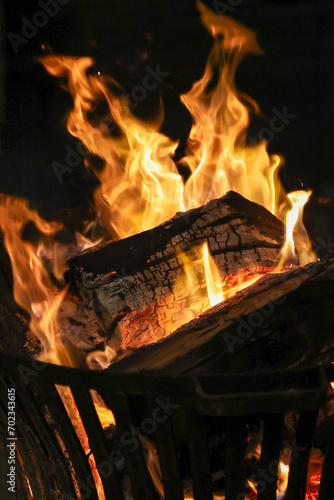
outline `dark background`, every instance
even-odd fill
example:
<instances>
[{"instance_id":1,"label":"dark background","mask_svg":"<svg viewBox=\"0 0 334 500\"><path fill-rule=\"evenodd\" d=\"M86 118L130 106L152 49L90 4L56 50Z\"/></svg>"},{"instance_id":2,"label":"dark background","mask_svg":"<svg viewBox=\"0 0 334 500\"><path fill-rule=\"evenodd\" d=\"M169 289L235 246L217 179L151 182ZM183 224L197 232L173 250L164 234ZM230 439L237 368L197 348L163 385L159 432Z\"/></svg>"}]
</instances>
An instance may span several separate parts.
<instances>
[{"instance_id":1,"label":"dark background","mask_svg":"<svg viewBox=\"0 0 334 500\"><path fill-rule=\"evenodd\" d=\"M83 164L63 176L63 182L59 182L52 167L52 161L64 162L67 144L76 145L76 141L66 130L66 117L72 106L71 98L35 59L43 54L42 43L57 53L93 56L96 61L96 69L111 74L129 91L142 82L146 66L160 64L161 70L170 73L169 77L141 103L136 112L146 117L156 111L161 93L167 114L161 131L181 141L177 155L181 156L191 124L191 117L179 101L179 94L189 90L193 82L202 76L212 40L200 22L194 0L134 0L125 2L120 0L68 0L66 4L59 6L59 12L25 44L19 44L17 55L8 39L9 32L22 36L23 16L32 21L34 13L43 10L36 0L4 0L3 4L2 29L4 46L1 51L0 93L1 148L0 159L0 192L15 194L27 198L44 213L84 204L90 199L94 183ZM269 152L284 155L286 162L280 173L286 189L312 188L317 196L334 198L333 98L334 70L334 3L330 0L294 1L244 0L240 2L226 0L220 3L231 7L227 14L255 30L265 56L250 56L243 61L237 73L237 86L256 100L261 109L261 117L252 118L250 135L255 136L272 119L274 107L282 112L284 107L297 117L281 132L276 134L269 145ZM149 57L140 63L140 57L146 51ZM213 4L213 0L206 0L207 5Z\"/></svg>"}]
</instances>

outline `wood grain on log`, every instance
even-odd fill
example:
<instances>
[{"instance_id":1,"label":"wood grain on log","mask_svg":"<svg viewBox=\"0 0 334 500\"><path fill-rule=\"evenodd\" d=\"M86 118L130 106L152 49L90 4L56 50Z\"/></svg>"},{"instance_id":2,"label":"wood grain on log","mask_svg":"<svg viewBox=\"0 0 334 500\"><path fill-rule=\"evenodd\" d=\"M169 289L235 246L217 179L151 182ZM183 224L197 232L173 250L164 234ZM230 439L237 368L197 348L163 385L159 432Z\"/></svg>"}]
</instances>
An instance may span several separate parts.
<instances>
[{"instance_id":1,"label":"wood grain on log","mask_svg":"<svg viewBox=\"0 0 334 500\"><path fill-rule=\"evenodd\" d=\"M176 214L172 219L157 227L126 239L98 246L83 253L69 262L76 287L79 294L89 308L94 309L101 322L103 329L109 334L117 332L121 335L118 341L124 348L128 347L132 348L158 340L177 328L186 309L188 321L191 317L194 290L186 285L175 294L174 283L183 279L184 272L181 259L177 256L179 251L191 253L192 249L207 241L222 279L242 268L271 267L277 263L279 251L283 243L284 231L283 224L263 207L247 200L240 195L231 191L220 199L211 201L207 205L182 213ZM196 292L196 301L206 300L198 270L194 268L199 283Z\"/></svg>"},{"instance_id":2,"label":"wood grain on log","mask_svg":"<svg viewBox=\"0 0 334 500\"><path fill-rule=\"evenodd\" d=\"M269 274L248 288L243 290L230 299L217 305L175 332L169 337L149 346L143 347L108 368L112 371L131 372L154 370L173 375L204 372L245 371L255 369L293 366L302 362L310 362L334 346L334 259L326 262L318 262L281 274Z\"/></svg>"}]
</instances>

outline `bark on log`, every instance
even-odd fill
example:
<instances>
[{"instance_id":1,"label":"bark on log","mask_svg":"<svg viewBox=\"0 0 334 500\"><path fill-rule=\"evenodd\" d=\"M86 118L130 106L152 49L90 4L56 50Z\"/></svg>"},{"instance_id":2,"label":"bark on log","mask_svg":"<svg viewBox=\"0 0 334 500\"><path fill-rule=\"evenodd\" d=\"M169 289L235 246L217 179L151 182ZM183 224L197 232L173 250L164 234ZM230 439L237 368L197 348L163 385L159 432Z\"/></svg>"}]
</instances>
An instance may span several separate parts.
<instances>
[{"instance_id":1,"label":"bark on log","mask_svg":"<svg viewBox=\"0 0 334 500\"><path fill-rule=\"evenodd\" d=\"M189 252L206 241L223 279L242 268L272 267L277 263L279 251L283 243L284 231L283 224L263 207L247 200L240 195L231 191L221 198L210 202L205 206L175 215L172 219L153 229L123 240L98 246L83 253L69 262L77 291L88 307L95 310L104 330L115 339L115 346L121 343L123 348L132 348L158 340L177 328L181 323L184 310L189 309L189 300L193 290L186 287L173 294L173 286L177 279L181 280L184 273L181 260L177 256L177 251ZM199 282L196 301L206 300L198 270L194 268Z\"/></svg>"},{"instance_id":2,"label":"bark on log","mask_svg":"<svg viewBox=\"0 0 334 500\"><path fill-rule=\"evenodd\" d=\"M282 274L269 274L248 288L243 290L230 299L217 305L158 343L143 347L108 368L115 372L133 372L155 370L171 375L206 372L243 371L278 367L290 367L302 363L314 363L321 354L334 347L334 259L324 262L319 262Z\"/></svg>"}]
</instances>

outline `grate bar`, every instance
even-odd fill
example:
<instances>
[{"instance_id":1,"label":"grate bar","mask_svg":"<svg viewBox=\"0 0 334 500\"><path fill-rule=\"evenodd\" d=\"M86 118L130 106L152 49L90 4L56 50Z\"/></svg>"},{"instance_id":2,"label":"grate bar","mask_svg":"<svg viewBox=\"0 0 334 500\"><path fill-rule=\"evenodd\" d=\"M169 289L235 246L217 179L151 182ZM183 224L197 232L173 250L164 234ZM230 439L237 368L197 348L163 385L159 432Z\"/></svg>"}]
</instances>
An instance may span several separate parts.
<instances>
[{"instance_id":1,"label":"grate bar","mask_svg":"<svg viewBox=\"0 0 334 500\"><path fill-rule=\"evenodd\" d=\"M210 469L209 446L204 418L196 412L194 408L190 408L187 413L189 448L189 454L192 476L194 500L212 500L213 496L212 482Z\"/></svg>"},{"instance_id":2,"label":"grate bar","mask_svg":"<svg viewBox=\"0 0 334 500\"><path fill-rule=\"evenodd\" d=\"M284 418L284 414L274 414L266 417L264 426L261 450L261 454L259 468L263 477L259 479L261 480L260 487L258 487L257 500L276 500L276 495L278 476L278 470L281 442L282 444L282 438Z\"/></svg>"},{"instance_id":3,"label":"grate bar","mask_svg":"<svg viewBox=\"0 0 334 500\"><path fill-rule=\"evenodd\" d=\"M94 455L96 464L103 486L107 498L108 491L113 493L113 500L123 500L123 496L120 483L119 477L117 472L109 460L109 456L107 442L88 389L82 384L71 384L71 390L89 440L89 445Z\"/></svg>"},{"instance_id":4,"label":"grate bar","mask_svg":"<svg viewBox=\"0 0 334 500\"><path fill-rule=\"evenodd\" d=\"M240 416L233 416L226 419L226 433L225 456L225 486L226 500L235 500L241 498L243 493L245 490L245 483L246 479L245 474L245 454L247 434L245 422L244 418Z\"/></svg>"},{"instance_id":5,"label":"grate bar","mask_svg":"<svg viewBox=\"0 0 334 500\"><path fill-rule=\"evenodd\" d=\"M59 485L63 486L68 484L68 474L63 474L63 468L61 464L59 477L56 477L56 471L48 459L49 456L55 457L57 454L62 455L61 451L56 440L52 441L53 436L47 424L39 406L35 404L28 386L23 387L20 379L13 374L6 382L9 387L15 388L16 392L16 408L25 408L25 412L16 411L16 423L17 439L16 444L19 453L29 457L29 462L26 466L26 474L29 480L31 487L35 494L47 497L51 500L56 499L56 490Z\"/></svg>"},{"instance_id":6,"label":"grate bar","mask_svg":"<svg viewBox=\"0 0 334 500\"><path fill-rule=\"evenodd\" d=\"M285 496L285 500L304 500L306 487L309 460L317 418L318 411L300 412L296 433L296 438L292 450L291 464L290 467L287 491Z\"/></svg>"},{"instance_id":7,"label":"grate bar","mask_svg":"<svg viewBox=\"0 0 334 500\"><path fill-rule=\"evenodd\" d=\"M332 429L332 432L326 452L322 470L321 481L319 489L319 500L328 500L334 498L334 429Z\"/></svg>"},{"instance_id":8,"label":"grate bar","mask_svg":"<svg viewBox=\"0 0 334 500\"><path fill-rule=\"evenodd\" d=\"M51 410L52 418L57 425L57 430L63 442L68 454L76 476L79 481L79 486L85 489L84 493L86 498L90 500L97 500L97 494L95 490L89 490L84 487L84 479L88 478L91 474L91 470L88 461L76 432L55 386L51 384L42 385L43 389L47 397L47 404L50 410ZM71 498L69 494L67 498Z\"/></svg>"},{"instance_id":9,"label":"grate bar","mask_svg":"<svg viewBox=\"0 0 334 500\"><path fill-rule=\"evenodd\" d=\"M109 397L108 393L101 392L102 398L113 412L116 422L117 433L121 444L123 453L127 463L131 484L133 500L152 500L153 496L153 486L149 477L147 468L138 435L135 429L127 403L126 396L120 392Z\"/></svg>"},{"instance_id":10,"label":"grate bar","mask_svg":"<svg viewBox=\"0 0 334 500\"><path fill-rule=\"evenodd\" d=\"M156 414L156 426L157 426L155 434L157 450L161 468L164 491L164 500L183 500L183 485L180 473L179 463L177 457L177 452L175 444L175 440L172 427L171 417L166 414L158 415L156 412L156 404L150 394L149 396L150 408L152 414Z\"/></svg>"}]
</instances>

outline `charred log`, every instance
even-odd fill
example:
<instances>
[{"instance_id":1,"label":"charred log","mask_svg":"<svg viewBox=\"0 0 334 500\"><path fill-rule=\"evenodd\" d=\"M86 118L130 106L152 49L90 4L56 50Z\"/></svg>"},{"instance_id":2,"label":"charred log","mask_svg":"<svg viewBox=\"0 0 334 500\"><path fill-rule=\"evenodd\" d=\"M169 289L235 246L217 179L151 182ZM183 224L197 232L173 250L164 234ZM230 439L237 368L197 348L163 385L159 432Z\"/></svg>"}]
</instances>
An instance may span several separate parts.
<instances>
[{"instance_id":1,"label":"charred log","mask_svg":"<svg viewBox=\"0 0 334 500\"><path fill-rule=\"evenodd\" d=\"M182 327L167 338L153 345L143 347L108 368L112 371L133 372L152 370L175 375L188 373L242 371L270 368L290 367L303 363L318 363L322 353L334 348L334 260L312 264L281 274L269 274L248 288L243 290L230 299L216 306Z\"/></svg>"},{"instance_id":2,"label":"charred log","mask_svg":"<svg viewBox=\"0 0 334 500\"><path fill-rule=\"evenodd\" d=\"M189 299L193 292L189 287L185 287L179 294L175 294L174 285L184 275L181 259L177 256L180 251L191 254L192 249L207 241L222 279L242 268L273 267L277 262L284 235L283 224L262 206L247 200L240 195L231 191L221 198L210 202L205 206L175 215L172 219L153 229L119 241L98 246L87 251L70 261L70 266L77 290L88 307L94 310L107 334L114 333L114 339L124 348L128 347L132 348L158 340L177 328L184 312L189 306ZM200 289L196 300L204 300ZM117 341L116 331L120 334Z\"/></svg>"}]
</instances>

